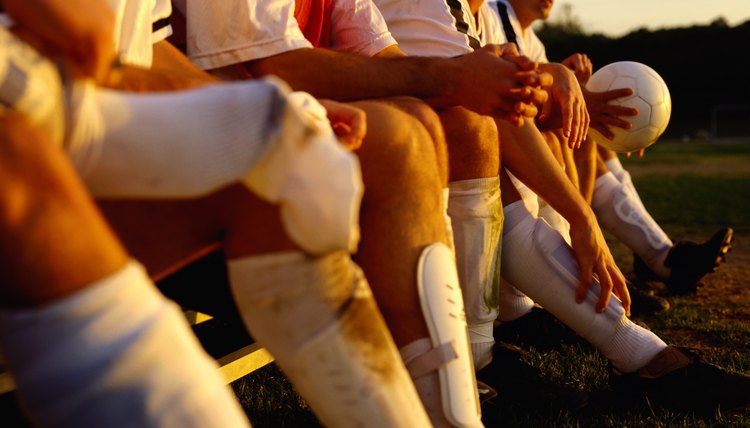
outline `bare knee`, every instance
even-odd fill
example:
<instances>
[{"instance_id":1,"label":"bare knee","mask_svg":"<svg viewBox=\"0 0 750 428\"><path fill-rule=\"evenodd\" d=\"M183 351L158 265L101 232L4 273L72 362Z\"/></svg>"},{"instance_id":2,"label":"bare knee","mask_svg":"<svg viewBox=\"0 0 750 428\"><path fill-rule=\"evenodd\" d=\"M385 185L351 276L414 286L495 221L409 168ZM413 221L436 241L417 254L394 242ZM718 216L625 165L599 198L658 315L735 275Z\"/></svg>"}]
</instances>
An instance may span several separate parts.
<instances>
[{"instance_id":1,"label":"bare knee","mask_svg":"<svg viewBox=\"0 0 750 428\"><path fill-rule=\"evenodd\" d=\"M415 192L427 192L433 188L437 189L441 187L434 145L427 131L417 119L401 110L385 104L376 102L361 102L356 104L367 112L368 132L362 147L356 152L360 158L366 190L365 197L381 191L414 193Z\"/></svg>"},{"instance_id":2,"label":"bare knee","mask_svg":"<svg viewBox=\"0 0 750 428\"><path fill-rule=\"evenodd\" d=\"M500 154L497 128L492 118L480 115L463 108L457 107L440 111L440 118L444 128L448 147L449 167L449 177L451 181L498 176L500 161Z\"/></svg>"},{"instance_id":3,"label":"bare knee","mask_svg":"<svg viewBox=\"0 0 750 428\"><path fill-rule=\"evenodd\" d=\"M386 100L414 117L422 124L429 134L433 143L439 172L443 185L447 185L448 177L448 155L445 134L439 117L435 110L422 101L412 97L393 97Z\"/></svg>"}]
</instances>

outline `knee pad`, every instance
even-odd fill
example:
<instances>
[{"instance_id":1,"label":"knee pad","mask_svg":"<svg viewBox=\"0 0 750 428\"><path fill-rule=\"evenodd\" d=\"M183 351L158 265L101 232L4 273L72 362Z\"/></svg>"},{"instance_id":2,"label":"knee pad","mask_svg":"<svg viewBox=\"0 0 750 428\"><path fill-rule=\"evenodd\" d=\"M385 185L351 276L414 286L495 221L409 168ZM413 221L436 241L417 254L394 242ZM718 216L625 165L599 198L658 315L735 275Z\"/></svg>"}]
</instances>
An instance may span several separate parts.
<instances>
[{"instance_id":1,"label":"knee pad","mask_svg":"<svg viewBox=\"0 0 750 428\"><path fill-rule=\"evenodd\" d=\"M61 144L64 136L65 128L65 115L64 111L61 80L56 66L33 48L14 35L4 27L0 25L0 112L7 111L14 111L22 114L28 119L30 123L42 129L51 137L53 142Z\"/></svg>"},{"instance_id":2,"label":"knee pad","mask_svg":"<svg viewBox=\"0 0 750 428\"><path fill-rule=\"evenodd\" d=\"M448 247L442 244L432 244L423 251L418 262L417 282L422 311L429 331L432 348L409 363L408 369L414 379L432 372L438 371L443 414L452 425L458 427L481 427L481 413L473 367L462 297L452 253Z\"/></svg>"},{"instance_id":3,"label":"knee pad","mask_svg":"<svg viewBox=\"0 0 750 428\"><path fill-rule=\"evenodd\" d=\"M339 144L326 117L324 108L308 94L296 93L280 112L279 126L268 151L243 179L244 183L261 197L280 204L282 220L289 235L301 248L311 254L322 254L343 249L354 253L359 239L359 210L364 187L357 157Z\"/></svg>"},{"instance_id":4,"label":"knee pad","mask_svg":"<svg viewBox=\"0 0 750 428\"><path fill-rule=\"evenodd\" d=\"M345 252L338 252L314 260L301 253L282 253L231 260L228 265L232 289L240 312L251 334L274 355L278 364L311 407L324 425L335 427L366 426L422 427L429 426L429 421L377 307L362 272Z\"/></svg>"}]
</instances>

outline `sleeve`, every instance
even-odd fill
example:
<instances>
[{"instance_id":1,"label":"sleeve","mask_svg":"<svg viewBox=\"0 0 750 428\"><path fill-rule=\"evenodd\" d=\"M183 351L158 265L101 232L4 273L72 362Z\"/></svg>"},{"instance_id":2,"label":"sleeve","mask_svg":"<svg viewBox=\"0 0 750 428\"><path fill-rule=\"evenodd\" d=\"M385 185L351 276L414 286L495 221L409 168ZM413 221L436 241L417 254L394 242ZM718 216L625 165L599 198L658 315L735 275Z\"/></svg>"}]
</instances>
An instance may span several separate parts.
<instances>
[{"instance_id":1,"label":"sleeve","mask_svg":"<svg viewBox=\"0 0 750 428\"><path fill-rule=\"evenodd\" d=\"M385 21L380 12L371 0L333 0L331 21L332 25L332 49L360 55L372 56L389 46L397 44L388 29Z\"/></svg>"},{"instance_id":2,"label":"sleeve","mask_svg":"<svg viewBox=\"0 0 750 428\"><path fill-rule=\"evenodd\" d=\"M198 66L204 69L213 69L266 57L301 48L311 47L310 43L305 39L293 15L295 2L290 0L186 0L187 40L188 57Z\"/></svg>"},{"instance_id":3,"label":"sleeve","mask_svg":"<svg viewBox=\"0 0 750 428\"><path fill-rule=\"evenodd\" d=\"M172 29L169 22L169 18L172 12L171 3L169 0L156 0L152 12L152 34L151 38L153 44L157 43L164 40L172 34Z\"/></svg>"}]
</instances>

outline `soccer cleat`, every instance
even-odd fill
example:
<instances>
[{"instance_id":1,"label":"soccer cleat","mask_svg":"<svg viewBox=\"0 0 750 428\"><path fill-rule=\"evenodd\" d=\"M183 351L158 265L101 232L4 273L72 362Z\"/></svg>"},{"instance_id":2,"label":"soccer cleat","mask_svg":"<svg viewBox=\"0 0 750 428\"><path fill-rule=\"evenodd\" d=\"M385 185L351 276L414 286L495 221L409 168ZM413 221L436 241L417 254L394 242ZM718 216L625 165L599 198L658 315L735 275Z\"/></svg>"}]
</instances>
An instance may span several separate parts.
<instances>
[{"instance_id":1,"label":"soccer cleat","mask_svg":"<svg viewBox=\"0 0 750 428\"><path fill-rule=\"evenodd\" d=\"M543 379L539 370L523 361L526 351L516 346L498 341L493 348L493 359L491 363L476 373L478 385L487 385L492 389L497 390L498 397L505 402L512 402L517 405L533 407L537 406L541 403L547 403L552 409L573 411L583 409L588 403L588 393L569 387L556 385Z\"/></svg>"},{"instance_id":2,"label":"soccer cleat","mask_svg":"<svg viewBox=\"0 0 750 428\"><path fill-rule=\"evenodd\" d=\"M563 344L580 343L585 341L568 327L543 308L534 306L531 311L515 320L500 322L494 329L493 335L496 341L510 343L525 346L533 347L540 351L550 350Z\"/></svg>"},{"instance_id":3,"label":"soccer cleat","mask_svg":"<svg viewBox=\"0 0 750 428\"><path fill-rule=\"evenodd\" d=\"M750 406L750 376L730 371L708 363L692 351L682 348L670 346L659 353L645 366L635 373L623 374L612 368L610 384L616 392L626 399L645 400L652 404L676 410L692 411L711 414L718 410L729 412L743 409Z\"/></svg>"},{"instance_id":4,"label":"soccer cleat","mask_svg":"<svg viewBox=\"0 0 750 428\"><path fill-rule=\"evenodd\" d=\"M655 295L653 291L644 289L635 283L628 281L627 283L628 289L631 299L631 314L635 316L642 315L649 315L665 311L670 309L670 305L667 300L659 296Z\"/></svg>"},{"instance_id":5,"label":"soccer cleat","mask_svg":"<svg viewBox=\"0 0 750 428\"><path fill-rule=\"evenodd\" d=\"M677 294L684 294L696 291L699 282L704 276L715 271L718 266L726 260L726 255L730 251L733 238L733 228L723 228L715 233L711 238L700 244L689 241L677 241L670 250L664 263L667 267L671 268L670 278L660 278L648 268L644 261L634 255L634 273L639 280L646 280L657 279L663 281L671 292Z\"/></svg>"}]
</instances>

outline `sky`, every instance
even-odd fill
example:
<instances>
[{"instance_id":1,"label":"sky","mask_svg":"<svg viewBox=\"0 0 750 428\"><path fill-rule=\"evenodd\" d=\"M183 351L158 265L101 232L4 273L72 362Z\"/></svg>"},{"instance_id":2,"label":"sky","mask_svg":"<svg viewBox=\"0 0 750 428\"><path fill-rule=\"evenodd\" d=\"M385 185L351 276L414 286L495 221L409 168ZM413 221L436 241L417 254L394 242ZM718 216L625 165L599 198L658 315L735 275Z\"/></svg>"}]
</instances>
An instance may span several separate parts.
<instances>
[{"instance_id":1,"label":"sky","mask_svg":"<svg viewBox=\"0 0 750 428\"><path fill-rule=\"evenodd\" d=\"M750 0L556 0L550 19L557 19L563 9L562 5L568 2L572 7L573 15L578 17L587 33L601 33L611 36L621 36L632 30L644 27L651 30L662 28L670 28L688 26L696 24L705 25L723 16L732 27L750 19Z\"/></svg>"}]
</instances>

